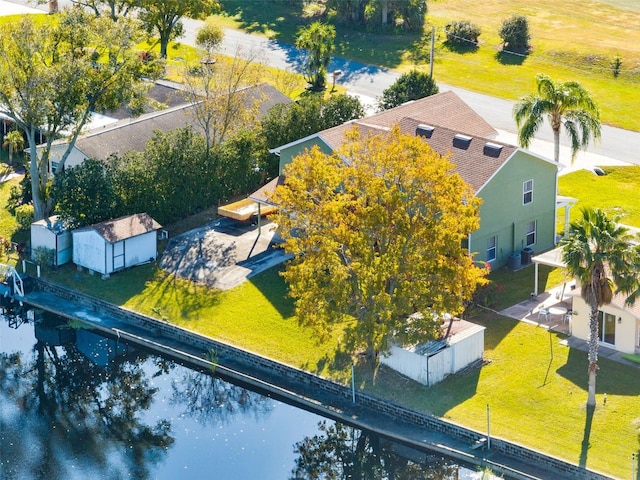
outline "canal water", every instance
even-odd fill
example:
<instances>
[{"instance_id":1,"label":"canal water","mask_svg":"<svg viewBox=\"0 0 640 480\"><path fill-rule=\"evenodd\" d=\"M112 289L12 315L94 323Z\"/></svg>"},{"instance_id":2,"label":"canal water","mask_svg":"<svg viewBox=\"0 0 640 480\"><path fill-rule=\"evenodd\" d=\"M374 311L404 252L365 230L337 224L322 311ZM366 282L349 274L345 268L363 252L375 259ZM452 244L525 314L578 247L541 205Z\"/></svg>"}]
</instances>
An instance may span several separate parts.
<instances>
[{"instance_id":1,"label":"canal water","mask_svg":"<svg viewBox=\"0 0 640 480\"><path fill-rule=\"evenodd\" d=\"M124 479L262 479L481 479L480 472L459 466L451 460L394 445L376 436L326 419L225 381L208 372L197 371L60 319L46 315L34 321L31 311L17 316L6 312L0 319L0 478L25 480Z\"/></svg>"}]
</instances>

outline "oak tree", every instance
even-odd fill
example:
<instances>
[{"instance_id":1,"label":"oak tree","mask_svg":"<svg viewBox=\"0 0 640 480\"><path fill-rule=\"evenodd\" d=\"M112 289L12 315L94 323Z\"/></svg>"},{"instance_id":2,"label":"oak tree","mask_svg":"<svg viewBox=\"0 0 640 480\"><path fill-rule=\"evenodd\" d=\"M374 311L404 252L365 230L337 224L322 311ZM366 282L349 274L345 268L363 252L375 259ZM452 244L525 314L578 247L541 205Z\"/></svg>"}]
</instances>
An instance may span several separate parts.
<instances>
[{"instance_id":1,"label":"oak tree","mask_svg":"<svg viewBox=\"0 0 640 480\"><path fill-rule=\"evenodd\" d=\"M448 159L441 156L420 138L402 133L397 127L389 132L365 136L355 128L348 133L346 143L329 156L316 147L300 155L284 168L285 183L276 190L273 199L280 208L275 218L287 252L294 255L283 274L289 285L290 294L295 300L296 315L302 324L312 326L321 341L336 325L345 326L344 347L353 352L364 350L371 358L387 350L391 339L412 343L423 342L441 335L439 318L444 314L459 314L479 283L483 283L485 270L475 266L462 243L479 225L478 213L479 201Z\"/></svg>"}]
</instances>

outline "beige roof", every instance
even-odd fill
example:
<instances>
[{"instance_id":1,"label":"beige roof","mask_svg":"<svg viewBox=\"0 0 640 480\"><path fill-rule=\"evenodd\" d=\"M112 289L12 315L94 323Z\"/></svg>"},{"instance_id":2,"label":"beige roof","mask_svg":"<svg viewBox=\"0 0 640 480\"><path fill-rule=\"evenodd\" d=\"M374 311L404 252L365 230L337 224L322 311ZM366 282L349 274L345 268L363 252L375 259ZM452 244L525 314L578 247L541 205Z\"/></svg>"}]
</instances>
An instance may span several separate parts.
<instances>
[{"instance_id":1,"label":"beige roof","mask_svg":"<svg viewBox=\"0 0 640 480\"><path fill-rule=\"evenodd\" d=\"M106 240L110 243L113 243L140 235L160 229L161 225L146 213L140 213L110 220L74 230L77 232L94 230Z\"/></svg>"}]
</instances>

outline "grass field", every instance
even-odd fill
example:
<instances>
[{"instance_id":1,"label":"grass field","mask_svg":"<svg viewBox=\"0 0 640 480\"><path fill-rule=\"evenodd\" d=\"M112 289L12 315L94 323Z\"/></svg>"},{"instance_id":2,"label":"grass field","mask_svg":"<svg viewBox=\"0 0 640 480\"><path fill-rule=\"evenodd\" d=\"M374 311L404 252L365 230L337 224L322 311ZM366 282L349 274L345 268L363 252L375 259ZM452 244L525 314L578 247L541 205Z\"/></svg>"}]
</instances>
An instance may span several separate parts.
<instances>
[{"instance_id":1,"label":"grass field","mask_svg":"<svg viewBox=\"0 0 640 480\"><path fill-rule=\"evenodd\" d=\"M604 123L640 131L640 111L636 107L640 102L640 52L636 47L640 42L640 8L637 1L610 1L606 2L571 0L562 1L548 0L525 3L515 0L493 0L485 2L466 0L433 0L428 3L427 28L436 26L437 44L435 56L434 78L440 82L513 100L534 91L536 74L545 73L558 80L577 80L592 92L602 111ZM404 72L414 66L427 69L425 52L429 49L427 39L418 34L378 35L338 27L335 55ZM262 8L262 2L249 0L229 0L225 2L225 15L218 20L226 26L264 35L288 43L293 43L298 28L317 18L315 10L303 7L304 3L272 2L269 9ZM501 40L498 34L502 21L512 14L526 15L529 21L533 49L527 57L501 53ZM443 28L446 23L455 20L470 20L480 26L482 31L479 47L461 52L450 50L445 46ZM621 60L620 75L614 79L611 65L617 55Z\"/></svg>"}]
</instances>

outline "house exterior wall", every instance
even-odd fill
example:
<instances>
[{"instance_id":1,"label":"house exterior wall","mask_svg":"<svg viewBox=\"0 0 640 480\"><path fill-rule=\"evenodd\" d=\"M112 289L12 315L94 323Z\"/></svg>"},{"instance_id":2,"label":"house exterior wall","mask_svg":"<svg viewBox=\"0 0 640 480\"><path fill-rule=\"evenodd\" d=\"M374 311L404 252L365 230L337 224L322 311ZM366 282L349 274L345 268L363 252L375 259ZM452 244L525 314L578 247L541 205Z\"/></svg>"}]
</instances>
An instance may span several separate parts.
<instances>
[{"instance_id":1,"label":"house exterior wall","mask_svg":"<svg viewBox=\"0 0 640 480\"><path fill-rule=\"evenodd\" d=\"M77 265L102 274L106 274L110 273L107 269L107 242L94 230L73 231L73 262Z\"/></svg>"},{"instance_id":2,"label":"house exterior wall","mask_svg":"<svg viewBox=\"0 0 640 480\"><path fill-rule=\"evenodd\" d=\"M639 344L638 346L640 323L634 315L624 309L612 304L600 307L601 311L614 315L615 319L615 343L612 344L600 341L600 344L624 353L628 353L633 354L640 350ZM590 319L590 308L580 296L576 295L573 299L573 305L572 309L574 313L571 319L571 334L576 337L583 340L588 341L590 334L590 329L589 325Z\"/></svg>"},{"instance_id":3,"label":"house exterior wall","mask_svg":"<svg viewBox=\"0 0 640 480\"><path fill-rule=\"evenodd\" d=\"M49 162L50 171L55 172L62 157L62 156L68 147L68 144L58 144L52 145ZM65 161L65 169L79 165L87 158L85 154L80 151L77 147L74 147Z\"/></svg>"},{"instance_id":4,"label":"house exterior wall","mask_svg":"<svg viewBox=\"0 0 640 480\"><path fill-rule=\"evenodd\" d=\"M327 146L321 139L315 136L303 142L291 146L282 150L280 154L279 173L282 174L284 166L291 162L294 158L302 153L306 150L311 150L314 146L318 146L323 153L330 154L332 153L332 149Z\"/></svg>"},{"instance_id":5,"label":"house exterior wall","mask_svg":"<svg viewBox=\"0 0 640 480\"><path fill-rule=\"evenodd\" d=\"M433 385L441 381L447 376L461 370L476 361L482 359L484 350L484 328L480 328L473 333L457 340L435 354L430 356L422 355L396 345L391 346L389 355L381 357L381 363L418 382L428 386Z\"/></svg>"},{"instance_id":6,"label":"house exterior wall","mask_svg":"<svg viewBox=\"0 0 640 480\"><path fill-rule=\"evenodd\" d=\"M557 166L519 149L477 194L482 200L480 211L480 228L470 235L469 250L477 261L488 261L487 250L489 238L496 237L496 258L490 262L492 268L499 268L507 263L509 255L521 252L527 245L527 229L530 222L536 220L536 239L531 248L538 253L553 248L555 243L556 186ZM523 184L533 179L533 202L523 205Z\"/></svg>"}]
</instances>

